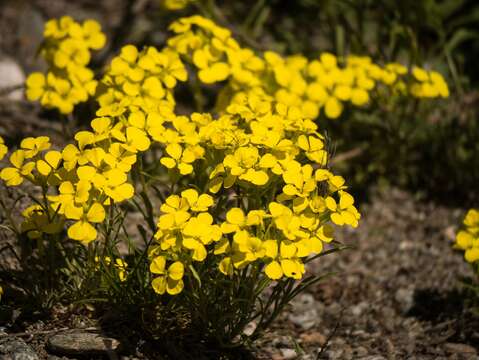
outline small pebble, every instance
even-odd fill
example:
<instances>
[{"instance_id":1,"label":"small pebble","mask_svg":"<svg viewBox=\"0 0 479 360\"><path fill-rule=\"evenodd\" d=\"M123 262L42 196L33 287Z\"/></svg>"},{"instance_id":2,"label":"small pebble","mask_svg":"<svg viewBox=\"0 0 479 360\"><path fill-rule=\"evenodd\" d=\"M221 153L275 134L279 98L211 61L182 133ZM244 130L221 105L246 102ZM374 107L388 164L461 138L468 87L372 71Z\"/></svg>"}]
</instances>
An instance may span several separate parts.
<instances>
[{"instance_id":1,"label":"small pebble","mask_svg":"<svg viewBox=\"0 0 479 360\"><path fill-rule=\"evenodd\" d=\"M305 330L311 329L313 327L317 324L319 318L318 313L316 306L316 302L314 298L311 294L306 293L300 295L294 300L292 302L292 308L291 312L287 318L294 324Z\"/></svg>"},{"instance_id":2,"label":"small pebble","mask_svg":"<svg viewBox=\"0 0 479 360\"><path fill-rule=\"evenodd\" d=\"M284 349L280 349L282 358L286 360L291 359L296 359L298 355L293 349L286 349L282 348Z\"/></svg>"},{"instance_id":3,"label":"small pebble","mask_svg":"<svg viewBox=\"0 0 479 360\"><path fill-rule=\"evenodd\" d=\"M473 347L469 345L460 343L447 343L444 345L444 349L449 353L454 354L458 353L459 354L477 354L477 350Z\"/></svg>"}]
</instances>

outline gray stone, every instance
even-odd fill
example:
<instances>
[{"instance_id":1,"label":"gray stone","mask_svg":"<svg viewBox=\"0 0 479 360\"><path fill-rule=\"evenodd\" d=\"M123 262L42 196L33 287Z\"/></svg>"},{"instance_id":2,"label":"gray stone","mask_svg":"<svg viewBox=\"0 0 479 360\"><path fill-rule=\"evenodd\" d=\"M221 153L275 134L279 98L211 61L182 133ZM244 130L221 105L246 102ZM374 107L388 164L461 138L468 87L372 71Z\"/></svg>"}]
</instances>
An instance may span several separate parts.
<instances>
[{"instance_id":1,"label":"gray stone","mask_svg":"<svg viewBox=\"0 0 479 360\"><path fill-rule=\"evenodd\" d=\"M350 312L351 310L352 315L356 317L360 317L368 308L370 306L367 302L363 301L351 307Z\"/></svg>"},{"instance_id":2,"label":"gray stone","mask_svg":"<svg viewBox=\"0 0 479 360\"><path fill-rule=\"evenodd\" d=\"M116 339L104 336L100 334L88 332L66 332L51 336L48 340L47 345L49 351L56 354L63 355L99 355L106 354L118 351L120 348L120 342Z\"/></svg>"},{"instance_id":3,"label":"gray stone","mask_svg":"<svg viewBox=\"0 0 479 360\"><path fill-rule=\"evenodd\" d=\"M25 81L25 77L24 73L22 69L18 64L18 63L11 59L6 57L0 59L0 93L5 92L5 97L14 100L19 100L23 99L23 90L15 87L23 85Z\"/></svg>"},{"instance_id":4,"label":"gray stone","mask_svg":"<svg viewBox=\"0 0 479 360\"><path fill-rule=\"evenodd\" d=\"M319 318L318 313L316 306L316 302L314 298L311 294L305 293L300 295L292 301L292 308L291 312L288 316L289 321L305 330L311 329L313 327L317 324Z\"/></svg>"},{"instance_id":5,"label":"gray stone","mask_svg":"<svg viewBox=\"0 0 479 360\"><path fill-rule=\"evenodd\" d=\"M284 349L280 349L281 354L282 358L286 360L295 359L299 356L298 355L295 350L291 349L283 348Z\"/></svg>"},{"instance_id":6,"label":"gray stone","mask_svg":"<svg viewBox=\"0 0 479 360\"><path fill-rule=\"evenodd\" d=\"M22 339L9 337L5 337L0 340L0 360L39 360L38 356L29 345L26 344Z\"/></svg>"},{"instance_id":7,"label":"gray stone","mask_svg":"<svg viewBox=\"0 0 479 360\"><path fill-rule=\"evenodd\" d=\"M338 350L327 350L324 354L327 359L336 360L343 359L343 351L340 349L336 349Z\"/></svg>"},{"instance_id":8,"label":"gray stone","mask_svg":"<svg viewBox=\"0 0 479 360\"><path fill-rule=\"evenodd\" d=\"M460 343L447 343L444 345L444 349L449 353L456 354L467 354L476 355L477 353L476 349L473 347L469 345Z\"/></svg>"},{"instance_id":9,"label":"gray stone","mask_svg":"<svg viewBox=\"0 0 479 360\"><path fill-rule=\"evenodd\" d=\"M257 326L257 323L254 321L250 322L244 327L243 334L247 336L251 336L254 332Z\"/></svg>"},{"instance_id":10,"label":"gray stone","mask_svg":"<svg viewBox=\"0 0 479 360\"><path fill-rule=\"evenodd\" d=\"M414 289L412 288L398 288L395 294L395 299L398 303L401 311L404 315L410 311L414 304Z\"/></svg>"}]
</instances>

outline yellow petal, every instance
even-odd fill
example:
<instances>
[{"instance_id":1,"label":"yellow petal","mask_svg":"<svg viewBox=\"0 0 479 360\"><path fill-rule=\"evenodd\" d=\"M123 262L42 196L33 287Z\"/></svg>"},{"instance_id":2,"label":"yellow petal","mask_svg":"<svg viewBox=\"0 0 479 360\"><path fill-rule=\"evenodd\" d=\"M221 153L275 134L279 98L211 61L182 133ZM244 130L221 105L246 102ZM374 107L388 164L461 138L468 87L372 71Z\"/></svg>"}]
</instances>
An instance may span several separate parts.
<instances>
[{"instance_id":1,"label":"yellow petal","mask_svg":"<svg viewBox=\"0 0 479 360\"><path fill-rule=\"evenodd\" d=\"M153 274L158 274L162 275L165 274L166 261L165 257L161 256L159 256L154 258L150 265L150 272L155 273Z\"/></svg>"},{"instance_id":2,"label":"yellow petal","mask_svg":"<svg viewBox=\"0 0 479 360\"><path fill-rule=\"evenodd\" d=\"M226 219L229 223L237 225L243 225L245 221L245 216L243 210L239 208L233 208L228 211L226 215Z\"/></svg>"},{"instance_id":3,"label":"yellow petal","mask_svg":"<svg viewBox=\"0 0 479 360\"><path fill-rule=\"evenodd\" d=\"M68 233L69 238L83 242L88 243L96 239L97 235L97 231L89 222L79 221L74 224L70 226L67 233Z\"/></svg>"},{"instance_id":4,"label":"yellow petal","mask_svg":"<svg viewBox=\"0 0 479 360\"><path fill-rule=\"evenodd\" d=\"M283 271L281 266L277 261L273 261L269 263L269 264L265 266L264 270L267 276L271 279L276 280L280 279L283 275Z\"/></svg>"},{"instance_id":5,"label":"yellow petal","mask_svg":"<svg viewBox=\"0 0 479 360\"><path fill-rule=\"evenodd\" d=\"M177 161L181 158L181 155L183 150L181 146L182 145L180 145L176 143L171 143L173 144L169 144L166 149L167 154Z\"/></svg>"},{"instance_id":6,"label":"yellow petal","mask_svg":"<svg viewBox=\"0 0 479 360\"><path fill-rule=\"evenodd\" d=\"M341 209L346 209L353 205L354 204L354 200L353 196L348 193L344 192L341 192L340 196L340 200L339 205Z\"/></svg>"},{"instance_id":7,"label":"yellow petal","mask_svg":"<svg viewBox=\"0 0 479 360\"><path fill-rule=\"evenodd\" d=\"M276 240L267 240L263 242L263 245L262 245L265 250L265 256L272 258L276 258L278 253L278 244Z\"/></svg>"},{"instance_id":8,"label":"yellow petal","mask_svg":"<svg viewBox=\"0 0 479 360\"><path fill-rule=\"evenodd\" d=\"M296 246L292 243L288 243L284 241L282 241L280 245L280 253L281 257L286 258L290 258L294 257L297 251L297 250Z\"/></svg>"},{"instance_id":9,"label":"yellow petal","mask_svg":"<svg viewBox=\"0 0 479 360\"><path fill-rule=\"evenodd\" d=\"M333 97L331 97L326 101L325 108L325 113L327 117L331 119L335 119L339 117L341 114L343 110L343 106L340 101Z\"/></svg>"},{"instance_id":10,"label":"yellow petal","mask_svg":"<svg viewBox=\"0 0 479 360\"><path fill-rule=\"evenodd\" d=\"M184 274L184 266L181 262L177 261L176 261L169 266L168 271L168 277L174 280L181 280Z\"/></svg>"},{"instance_id":11,"label":"yellow petal","mask_svg":"<svg viewBox=\"0 0 479 360\"><path fill-rule=\"evenodd\" d=\"M197 191L194 189L188 189L181 192L181 196L184 198L186 198L190 206L190 207L195 204L196 204L197 201L199 196Z\"/></svg>"},{"instance_id":12,"label":"yellow petal","mask_svg":"<svg viewBox=\"0 0 479 360\"><path fill-rule=\"evenodd\" d=\"M131 45L127 45L123 47L122 47L120 56L124 59L130 63L131 63L135 62L138 56L138 50L135 46Z\"/></svg>"},{"instance_id":13,"label":"yellow petal","mask_svg":"<svg viewBox=\"0 0 479 360\"><path fill-rule=\"evenodd\" d=\"M176 295L182 291L184 287L184 283L183 280L174 280L170 278L168 278L167 281L167 290L168 294L172 295Z\"/></svg>"},{"instance_id":14,"label":"yellow petal","mask_svg":"<svg viewBox=\"0 0 479 360\"><path fill-rule=\"evenodd\" d=\"M281 261L281 267L285 275L285 276L296 279L300 279L302 276L303 270L301 264L296 260L284 259L282 260Z\"/></svg>"},{"instance_id":15,"label":"yellow petal","mask_svg":"<svg viewBox=\"0 0 479 360\"><path fill-rule=\"evenodd\" d=\"M333 197L328 196L325 200L326 207L330 210L332 211L336 211L337 207L337 204Z\"/></svg>"},{"instance_id":16,"label":"yellow petal","mask_svg":"<svg viewBox=\"0 0 479 360\"><path fill-rule=\"evenodd\" d=\"M465 252L464 256L466 261L470 263L473 263L479 260L479 248L475 247L476 248L467 249Z\"/></svg>"},{"instance_id":17,"label":"yellow petal","mask_svg":"<svg viewBox=\"0 0 479 360\"><path fill-rule=\"evenodd\" d=\"M225 275L232 275L234 271L233 265L230 257L225 257L227 258L222 259L219 265L219 271Z\"/></svg>"},{"instance_id":18,"label":"yellow petal","mask_svg":"<svg viewBox=\"0 0 479 360\"><path fill-rule=\"evenodd\" d=\"M91 206L87 213L87 217L88 221L97 223L102 222L105 218L105 211L103 207L100 203L96 202Z\"/></svg>"},{"instance_id":19,"label":"yellow petal","mask_svg":"<svg viewBox=\"0 0 479 360\"><path fill-rule=\"evenodd\" d=\"M166 167L170 169L175 168L177 163L176 162L175 160L169 157L164 157L160 159L160 163Z\"/></svg>"},{"instance_id":20,"label":"yellow petal","mask_svg":"<svg viewBox=\"0 0 479 360\"><path fill-rule=\"evenodd\" d=\"M165 293L166 289L166 278L163 276L162 276L155 278L152 282L152 286L155 292L161 295Z\"/></svg>"},{"instance_id":21,"label":"yellow petal","mask_svg":"<svg viewBox=\"0 0 479 360\"><path fill-rule=\"evenodd\" d=\"M459 231L456 237L456 245L460 248L464 250L468 249L468 248L472 247L473 242L474 238L473 235L466 231Z\"/></svg>"}]
</instances>

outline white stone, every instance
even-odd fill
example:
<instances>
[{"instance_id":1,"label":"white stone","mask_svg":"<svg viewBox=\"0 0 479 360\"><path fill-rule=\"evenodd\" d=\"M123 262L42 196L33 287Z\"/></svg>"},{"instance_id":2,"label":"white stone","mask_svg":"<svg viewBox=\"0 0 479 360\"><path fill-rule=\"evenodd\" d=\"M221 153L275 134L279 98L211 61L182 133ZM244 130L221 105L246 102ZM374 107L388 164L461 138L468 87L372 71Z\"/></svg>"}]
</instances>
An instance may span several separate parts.
<instances>
[{"instance_id":1,"label":"white stone","mask_svg":"<svg viewBox=\"0 0 479 360\"><path fill-rule=\"evenodd\" d=\"M24 84L25 80L25 75L21 67L13 60L4 56L3 58L0 58L0 94L4 92L7 89L19 86ZM4 96L10 99L15 100L23 100L23 89L17 89L7 93Z\"/></svg>"}]
</instances>

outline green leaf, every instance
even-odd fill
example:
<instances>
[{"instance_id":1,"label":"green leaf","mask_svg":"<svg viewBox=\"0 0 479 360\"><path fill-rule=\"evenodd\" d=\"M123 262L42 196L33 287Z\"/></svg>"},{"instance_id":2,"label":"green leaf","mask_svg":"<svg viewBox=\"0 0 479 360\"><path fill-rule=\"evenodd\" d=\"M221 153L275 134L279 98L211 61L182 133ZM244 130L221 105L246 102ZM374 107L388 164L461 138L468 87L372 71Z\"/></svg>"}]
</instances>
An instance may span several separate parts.
<instances>
[{"instance_id":1,"label":"green leaf","mask_svg":"<svg viewBox=\"0 0 479 360\"><path fill-rule=\"evenodd\" d=\"M201 279L199 275L193 266L193 265L190 264L188 267L190 270L193 276L197 281L200 288L202 284Z\"/></svg>"},{"instance_id":2,"label":"green leaf","mask_svg":"<svg viewBox=\"0 0 479 360\"><path fill-rule=\"evenodd\" d=\"M460 29L454 32L450 39L446 43L444 51L447 52L451 53L460 45L464 42L469 40L478 39L479 37L479 32L475 31L467 30L463 28Z\"/></svg>"}]
</instances>

